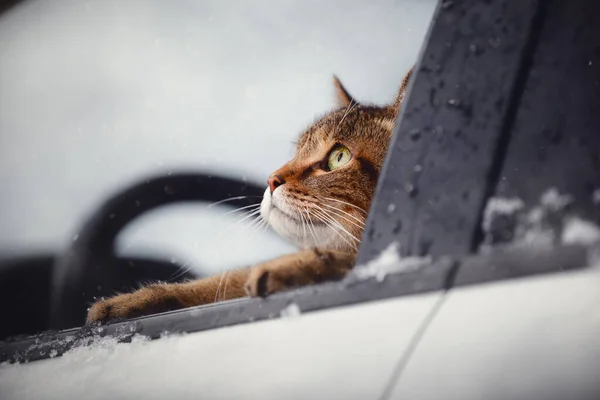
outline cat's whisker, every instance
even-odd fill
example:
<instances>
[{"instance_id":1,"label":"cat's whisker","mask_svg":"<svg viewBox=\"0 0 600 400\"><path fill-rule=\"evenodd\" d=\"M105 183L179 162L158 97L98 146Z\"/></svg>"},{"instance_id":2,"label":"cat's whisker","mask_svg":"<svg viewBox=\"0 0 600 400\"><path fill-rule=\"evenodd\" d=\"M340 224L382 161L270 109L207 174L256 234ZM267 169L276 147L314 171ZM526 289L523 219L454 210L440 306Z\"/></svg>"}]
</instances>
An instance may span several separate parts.
<instances>
[{"instance_id":1,"label":"cat's whisker","mask_svg":"<svg viewBox=\"0 0 600 400\"><path fill-rule=\"evenodd\" d=\"M339 123L338 122L337 128L339 128L345 119L350 113L359 103L355 101L351 101L351 102L347 108L347 109Z\"/></svg>"},{"instance_id":2,"label":"cat's whisker","mask_svg":"<svg viewBox=\"0 0 600 400\"><path fill-rule=\"evenodd\" d=\"M351 102L346 108L344 114L338 123L336 127L336 130L340 126L350 111L354 103L355 102Z\"/></svg>"},{"instance_id":3,"label":"cat's whisker","mask_svg":"<svg viewBox=\"0 0 600 400\"><path fill-rule=\"evenodd\" d=\"M324 200L328 200L337 202L353 207L362 212L366 214L368 214L368 212L360 207L350 203L337 199L334 198L317 196L317 198L320 198Z\"/></svg>"},{"instance_id":4,"label":"cat's whisker","mask_svg":"<svg viewBox=\"0 0 600 400\"><path fill-rule=\"evenodd\" d=\"M342 235L342 232L338 230L336 226L332 224L331 220L327 218L322 214L313 210L314 215L334 232L344 241L352 248L356 248L356 245L348 241L348 239Z\"/></svg>"},{"instance_id":5,"label":"cat's whisker","mask_svg":"<svg viewBox=\"0 0 600 400\"><path fill-rule=\"evenodd\" d=\"M240 213L238 216L241 217L247 216L247 215L255 213L256 211L260 211L260 207L256 207L248 210L246 210Z\"/></svg>"},{"instance_id":6,"label":"cat's whisker","mask_svg":"<svg viewBox=\"0 0 600 400\"><path fill-rule=\"evenodd\" d=\"M258 229L264 229L267 225L268 227L268 223L264 218L263 220L262 216L258 218L257 219L258 223L257 225Z\"/></svg>"},{"instance_id":7,"label":"cat's whisker","mask_svg":"<svg viewBox=\"0 0 600 400\"><path fill-rule=\"evenodd\" d=\"M171 282L177 279L182 276L188 272L192 269L191 267L187 267L184 265L178 269L180 270L178 271L169 278L168 281Z\"/></svg>"},{"instance_id":8,"label":"cat's whisker","mask_svg":"<svg viewBox=\"0 0 600 400\"><path fill-rule=\"evenodd\" d=\"M306 218L307 224L310 232L313 238L316 247L318 241L317 238L317 236L313 225L310 220L310 215L309 211L307 207L304 208L307 215Z\"/></svg>"},{"instance_id":9,"label":"cat's whisker","mask_svg":"<svg viewBox=\"0 0 600 400\"><path fill-rule=\"evenodd\" d=\"M260 203L256 204L254 204L238 208L235 209L227 212L222 215L229 215L246 209L253 208L258 208L260 207Z\"/></svg>"},{"instance_id":10,"label":"cat's whisker","mask_svg":"<svg viewBox=\"0 0 600 400\"><path fill-rule=\"evenodd\" d=\"M221 238L224 233L230 232L231 228L235 229L240 224L244 221L254 216L260 212L259 208L255 209L252 209L244 212L240 215L240 219L237 220L233 225L233 227L228 227L229 229L221 229L218 233L216 237L217 239Z\"/></svg>"},{"instance_id":11,"label":"cat's whisker","mask_svg":"<svg viewBox=\"0 0 600 400\"><path fill-rule=\"evenodd\" d=\"M333 214L342 218L348 222L352 224L361 230L364 229L365 223L351 214L345 211L329 205L325 204L320 204L322 205L315 205L321 209L321 210L326 211L320 207L325 206L331 209L329 212L333 213ZM346 215L350 217L351 219L347 218Z\"/></svg>"},{"instance_id":12,"label":"cat's whisker","mask_svg":"<svg viewBox=\"0 0 600 400\"><path fill-rule=\"evenodd\" d=\"M356 236L351 233L338 221L331 215L329 213L322 209L318 211L327 218L333 223L340 228L341 228L343 232L344 232L354 240L357 242L361 242L360 241Z\"/></svg>"},{"instance_id":13,"label":"cat's whisker","mask_svg":"<svg viewBox=\"0 0 600 400\"><path fill-rule=\"evenodd\" d=\"M219 282L217 286L216 292L215 293L214 302L217 302L218 297L225 273L226 272L222 272L221 275Z\"/></svg>"},{"instance_id":14,"label":"cat's whisker","mask_svg":"<svg viewBox=\"0 0 600 400\"><path fill-rule=\"evenodd\" d=\"M233 227L228 224L221 226L217 226L218 229L214 237L216 242L220 241L224 234L229 233L237 228L236 225L242 221L238 220L233 223ZM251 205L258 207L255 209L251 209L243 212L237 217L241 219L245 216L255 211L259 210L259 205ZM209 256L213 258L218 251L218 247L212 247L209 251ZM232 212L238 211L243 209L237 209ZM249 206L245 208L250 208ZM228 215L231 211L227 213Z\"/></svg>"},{"instance_id":15,"label":"cat's whisker","mask_svg":"<svg viewBox=\"0 0 600 400\"><path fill-rule=\"evenodd\" d=\"M260 221L258 228L258 232L263 232L267 231L269 226L268 223L268 222L261 218Z\"/></svg>"},{"instance_id":16,"label":"cat's whisker","mask_svg":"<svg viewBox=\"0 0 600 400\"><path fill-rule=\"evenodd\" d=\"M261 217L259 216L250 221L245 227L251 231L253 231L260 225L261 219Z\"/></svg>"},{"instance_id":17,"label":"cat's whisker","mask_svg":"<svg viewBox=\"0 0 600 400\"><path fill-rule=\"evenodd\" d=\"M226 295L227 287L230 280L230 271L224 271L221 275L215 294L214 302L217 302L220 296L220 300L226 300ZM259 217L250 222L247 226L248 229L253 229L262 227L266 227L268 225L266 221ZM236 222L236 225L259 213L260 209L256 210L251 210L244 213L245 217L240 220ZM221 292L221 288L223 288L222 294Z\"/></svg>"},{"instance_id":18,"label":"cat's whisker","mask_svg":"<svg viewBox=\"0 0 600 400\"><path fill-rule=\"evenodd\" d=\"M316 205L320 206L324 206L329 208L330 209L343 214L344 215L346 215L354 220L358 223L364 225L365 221L364 217L358 217L349 212L337 207L324 203L319 203Z\"/></svg>"},{"instance_id":19,"label":"cat's whisker","mask_svg":"<svg viewBox=\"0 0 600 400\"><path fill-rule=\"evenodd\" d=\"M311 224L309 211L307 207L305 207L306 216L301 213L300 215L301 215L303 222L303 226L304 238L308 238L307 234L306 232L308 227L308 231L312 237L315 245L316 246L318 241L316 231L314 225L315 224Z\"/></svg>"},{"instance_id":20,"label":"cat's whisker","mask_svg":"<svg viewBox=\"0 0 600 400\"><path fill-rule=\"evenodd\" d=\"M226 300L226 294L227 286L229 281L230 275L230 271L227 271L226 274L225 283L223 293L222 300Z\"/></svg>"},{"instance_id":21,"label":"cat's whisker","mask_svg":"<svg viewBox=\"0 0 600 400\"><path fill-rule=\"evenodd\" d=\"M258 198L263 196L259 196L249 195L247 196L238 196L220 200L220 201L215 202L208 205L207 208L210 208L217 205L231 201L244 199L249 198Z\"/></svg>"},{"instance_id":22,"label":"cat's whisker","mask_svg":"<svg viewBox=\"0 0 600 400\"><path fill-rule=\"evenodd\" d=\"M305 238L307 237L306 232L306 221L304 216L301 212L300 214L300 217L302 222L303 234L303 236L301 237Z\"/></svg>"},{"instance_id":23,"label":"cat's whisker","mask_svg":"<svg viewBox=\"0 0 600 400\"><path fill-rule=\"evenodd\" d=\"M247 227L250 231L259 232L261 227L265 222L260 216L257 218L256 218L251 222L247 225Z\"/></svg>"},{"instance_id":24,"label":"cat's whisker","mask_svg":"<svg viewBox=\"0 0 600 400\"><path fill-rule=\"evenodd\" d=\"M353 225L361 231L361 233L364 228L364 226L362 226L351 220L342 215L331 213L330 211L319 208L321 212L322 212L334 220L338 224L343 226L343 224L339 221L334 218L334 217L338 217L343 219L347 222Z\"/></svg>"},{"instance_id":25,"label":"cat's whisker","mask_svg":"<svg viewBox=\"0 0 600 400\"><path fill-rule=\"evenodd\" d=\"M325 210L324 210L320 208L316 208L312 210L315 215L318 215L324 218L330 222L334 227L339 228L353 239L358 241L358 240L354 235L347 231L345 227L337 220Z\"/></svg>"},{"instance_id":26,"label":"cat's whisker","mask_svg":"<svg viewBox=\"0 0 600 400\"><path fill-rule=\"evenodd\" d=\"M256 210L253 210L243 214L245 216L239 220L233 225L236 226L240 224L247 219L255 216L260 213L260 209Z\"/></svg>"}]
</instances>

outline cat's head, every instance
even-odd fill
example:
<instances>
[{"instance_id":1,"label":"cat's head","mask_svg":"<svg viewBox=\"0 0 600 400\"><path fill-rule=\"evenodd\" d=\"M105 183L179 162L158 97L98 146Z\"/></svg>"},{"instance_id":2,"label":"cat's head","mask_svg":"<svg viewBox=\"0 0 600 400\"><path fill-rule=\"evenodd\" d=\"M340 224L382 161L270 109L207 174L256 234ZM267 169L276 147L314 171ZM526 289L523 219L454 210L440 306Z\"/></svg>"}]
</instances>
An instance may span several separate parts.
<instances>
[{"instance_id":1,"label":"cat's head","mask_svg":"<svg viewBox=\"0 0 600 400\"><path fill-rule=\"evenodd\" d=\"M395 120L406 90L411 70L403 81L397 96L392 104L383 106L364 105L353 99L338 79L334 77L339 107L318 120L300 135L294 158L270 175L261 206L261 216L276 232L301 248L320 247L355 252L358 247L377 180L384 161Z\"/></svg>"}]
</instances>

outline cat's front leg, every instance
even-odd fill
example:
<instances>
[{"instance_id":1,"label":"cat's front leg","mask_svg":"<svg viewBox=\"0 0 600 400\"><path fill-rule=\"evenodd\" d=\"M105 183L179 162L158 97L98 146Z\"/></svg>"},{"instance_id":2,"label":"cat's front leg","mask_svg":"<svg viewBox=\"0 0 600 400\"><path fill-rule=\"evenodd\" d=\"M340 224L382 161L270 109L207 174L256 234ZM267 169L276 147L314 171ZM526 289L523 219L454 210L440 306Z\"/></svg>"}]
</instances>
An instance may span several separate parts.
<instances>
[{"instance_id":1,"label":"cat's front leg","mask_svg":"<svg viewBox=\"0 0 600 400\"><path fill-rule=\"evenodd\" d=\"M86 323L105 322L121 319L126 319L242 297L247 294L251 296L264 296L285 290L343 278L352 267L355 259L355 254L323 249L311 249L280 257L263 263L249 269L232 270L210 277L186 283L149 285L134 292L120 295L98 301L89 309Z\"/></svg>"},{"instance_id":2,"label":"cat's front leg","mask_svg":"<svg viewBox=\"0 0 600 400\"><path fill-rule=\"evenodd\" d=\"M245 285L245 289L248 295L262 297L282 291L328 281L333 281L342 279L354 265L356 255L340 251L315 248L301 251L297 253L283 256L258 265L252 268Z\"/></svg>"},{"instance_id":3,"label":"cat's front leg","mask_svg":"<svg viewBox=\"0 0 600 400\"><path fill-rule=\"evenodd\" d=\"M132 318L194 306L247 296L243 286L247 280L250 270L245 269L226 271L220 274L197 280L184 283L170 284L156 284L147 286L131 293L122 294L109 298L100 300L92 305L88 312L86 323L105 322L115 320Z\"/></svg>"}]
</instances>

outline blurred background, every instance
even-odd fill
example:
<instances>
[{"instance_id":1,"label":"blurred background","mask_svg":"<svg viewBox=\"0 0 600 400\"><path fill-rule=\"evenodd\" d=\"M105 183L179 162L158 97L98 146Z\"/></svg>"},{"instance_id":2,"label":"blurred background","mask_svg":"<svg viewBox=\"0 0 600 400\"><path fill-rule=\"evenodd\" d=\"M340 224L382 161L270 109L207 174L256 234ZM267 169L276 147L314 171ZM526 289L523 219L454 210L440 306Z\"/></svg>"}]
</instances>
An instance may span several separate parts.
<instances>
[{"instance_id":1,"label":"blurred background","mask_svg":"<svg viewBox=\"0 0 600 400\"><path fill-rule=\"evenodd\" d=\"M145 177L185 170L212 172L264 185L269 174L293 155L295 139L311 122L334 106L332 75L337 74L355 98L362 102L383 103L391 101L404 74L415 63L437 2L433 0L323 1L93 0L32 0L19 2L0 15L0 257L42 252L61 252L76 238L82 223L108 196ZM267 230L257 231L238 221L239 215L225 214L229 209L198 204L168 206L143 215L125 228L118 238L118 254L135 256L157 254L204 273L251 264L295 249Z\"/></svg>"}]
</instances>

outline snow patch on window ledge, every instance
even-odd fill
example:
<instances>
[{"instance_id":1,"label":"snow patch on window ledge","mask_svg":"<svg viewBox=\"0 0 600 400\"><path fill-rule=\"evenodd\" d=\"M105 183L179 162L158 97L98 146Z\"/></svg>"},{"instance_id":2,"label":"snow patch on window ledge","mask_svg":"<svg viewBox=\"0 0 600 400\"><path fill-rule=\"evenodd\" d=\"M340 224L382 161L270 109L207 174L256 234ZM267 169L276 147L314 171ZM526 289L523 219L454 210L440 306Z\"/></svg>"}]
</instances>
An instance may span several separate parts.
<instances>
[{"instance_id":1,"label":"snow patch on window ledge","mask_svg":"<svg viewBox=\"0 0 600 400\"><path fill-rule=\"evenodd\" d=\"M600 241L600 227L593 223L576 217L566 219L561 237L561 243L566 244L577 244L590 245Z\"/></svg>"},{"instance_id":2,"label":"snow patch on window ledge","mask_svg":"<svg viewBox=\"0 0 600 400\"><path fill-rule=\"evenodd\" d=\"M430 256L424 257L401 257L399 249L399 243L393 242L384 250L383 250L377 258L363 265L357 265L353 270L349 277L360 280L364 280L374 278L379 282L384 281L385 277L390 274L415 271L426 265L431 264L432 260Z\"/></svg>"},{"instance_id":3,"label":"snow patch on window ledge","mask_svg":"<svg viewBox=\"0 0 600 400\"><path fill-rule=\"evenodd\" d=\"M481 228L486 236L480 249L481 253L489 253L496 245L507 245L517 247L551 248L559 244L590 244L599 240L599 228L592 222L586 221L572 214L568 207L575 201L572 195L560 193L557 188L551 187L541 194L538 204L528 208L521 199L515 197L511 198L493 197L489 199L485 209Z\"/></svg>"},{"instance_id":4,"label":"snow patch on window ledge","mask_svg":"<svg viewBox=\"0 0 600 400\"><path fill-rule=\"evenodd\" d=\"M283 318L294 318L300 316L302 312L301 311L300 307L295 303L290 303L289 305L280 311L280 316Z\"/></svg>"}]
</instances>

